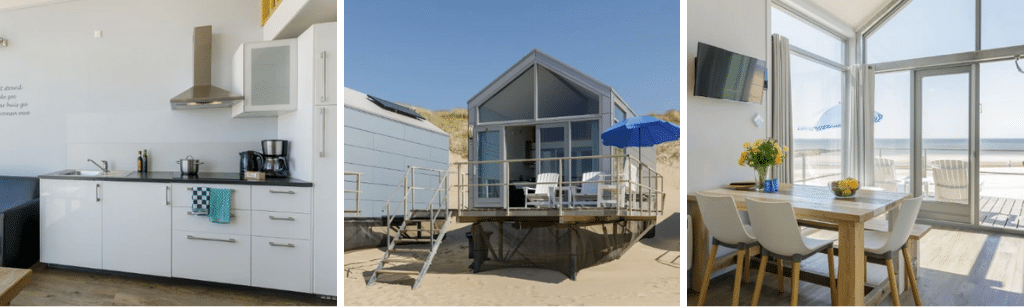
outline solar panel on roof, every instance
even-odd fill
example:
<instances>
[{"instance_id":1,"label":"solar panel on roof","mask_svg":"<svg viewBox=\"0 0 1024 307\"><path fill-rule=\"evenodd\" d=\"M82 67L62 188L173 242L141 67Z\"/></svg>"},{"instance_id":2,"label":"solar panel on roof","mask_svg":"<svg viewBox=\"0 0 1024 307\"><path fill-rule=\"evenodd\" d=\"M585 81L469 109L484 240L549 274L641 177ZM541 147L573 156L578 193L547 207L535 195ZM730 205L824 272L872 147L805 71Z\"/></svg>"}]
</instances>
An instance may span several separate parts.
<instances>
[{"instance_id":1,"label":"solar panel on roof","mask_svg":"<svg viewBox=\"0 0 1024 307\"><path fill-rule=\"evenodd\" d=\"M383 99L369 95L367 95L368 99L376 104L382 108L410 117L422 120L426 119L411 109Z\"/></svg>"}]
</instances>

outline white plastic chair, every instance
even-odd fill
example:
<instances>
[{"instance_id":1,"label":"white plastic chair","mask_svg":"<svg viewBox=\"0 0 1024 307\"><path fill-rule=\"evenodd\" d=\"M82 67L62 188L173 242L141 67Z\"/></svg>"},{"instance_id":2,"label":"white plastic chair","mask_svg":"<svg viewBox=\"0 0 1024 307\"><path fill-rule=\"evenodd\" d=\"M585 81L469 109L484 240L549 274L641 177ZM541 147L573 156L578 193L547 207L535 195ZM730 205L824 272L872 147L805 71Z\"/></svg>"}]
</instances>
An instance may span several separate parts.
<instances>
[{"instance_id":1,"label":"white plastic chair","mask_svg":"<svg viewBox=\"0 0 1024 307\"><path fill-rule=\"evenodd\" d=\"M604 184L600 185L599 203L611 203L615 202L620 206L626 206L626 197L629 196L631 200L638 200L637 196L640 191L639 184L640 186L639 171L638 166L630 162L623 165L622 171L618 175L617 179L622 184ZM610 199L604 198L604 191L608 191L614 196ZM604 174L602 180L616 180L610 175Z\"/></svg>"},{"instance_id":2,"label":"white plastic chair","mask_svg":"<svg viewBox=\"0 0 1024 307\"><path fill-rule=\"evenodd\" d=\"M874 175L875 185L878 186L887 191L908 192L910 181L908 176L897 180L894 165L894 160L882 158L875 158Z\"/></svg>"},{"instance_id":3,"label":"white plastic chair","mask_svg":"<svg viewBox=\"0 0 1024 307\"><path fill-rule=\"evenodd\" d=\"M829 276L832 302L834 306L836 302L836 291L833 252L832 246L835 240L820 240L804 237L797 223L792 205L786 202L775 203L762 202L747 197L746 205L754 235L760 239L762 256L756 281L752 306L756 305L759 297L767 262L766 256L778 259L792 261L791 292L790 304L796 307L798 300L800 262L820 251L826 250L828 257ZM778 270L780 275L783 270L780 266Z\"/></svg>"},{"instance_id":4,"label":"white plastic chair","mask_svg":"<svg viewBox=\"0 0 1024 307\"><path fill-rule=\"evenodd\" d=\"M714 257L717 253L720 245L737 250L735 276L732 300L732 305L738 305L741 277L744 268L744 264L750 248L758 246L758 241L754 235L750 225L744 224L734 201L731 196L714 196L696 192L698 204L705 225L712 237L712 247L709 255L711 259L707 262L698 300L698 306L703 306L706 297L709 280L714 262Z\"/></svg>"},{"instance_id":5,"label":"white plastic chair","mask_svg":"<svg viewBox=\"0 0 1024 307\"><path fill-rule=\"evenodd\" d=\"M556 188L558 180L558 173L543 173L538 175L535 187L524 187L523 190L526 200L526 204L535 206L544 205L551 205L553 200L555 199L554 192Z\"/></svg>"},{"instance_id":6,"label":"white plastic chair","mask_svg":"<svg viewBox=\"0 0 1024 307\"><path fill-rule=\"evenodd\" d=\"M915 224L922 202L922 197L905 200L897 212L896 221L890 232L870 231L865 231L865 254L868 259L884 260L887 267L890 289L897 289L896 281L892 259L898 256L900 250L902 250L905 266L905 271L910 277L910 284L916 305L920 306L921 302L914 273L911 264L907 243L911 232ZM890 291L894 306L899 304L899 299L897 291Z\"/></svg>"}]
</instances>

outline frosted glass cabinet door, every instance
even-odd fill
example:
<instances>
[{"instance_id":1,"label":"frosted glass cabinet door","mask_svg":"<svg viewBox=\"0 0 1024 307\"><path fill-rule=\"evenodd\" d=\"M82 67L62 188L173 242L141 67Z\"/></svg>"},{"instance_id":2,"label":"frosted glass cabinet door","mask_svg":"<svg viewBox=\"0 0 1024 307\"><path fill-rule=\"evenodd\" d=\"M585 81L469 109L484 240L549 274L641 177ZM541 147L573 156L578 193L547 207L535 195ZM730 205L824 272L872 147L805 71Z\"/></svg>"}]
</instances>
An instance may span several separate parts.
<instances>
[{"instance_id":1,"label":"frosted glass cabinet door","mask_svg":"<svg viewBox=\"0 0 1024 307\"><path fill-rule=\"evenodd\" d=\"M242 56L243 91L244 101L240 104L233 106L233 115L242 117L265 116L275 116L281 113L297 110L297 66L297 39L286 39L264 42L244 43L236 56Z\"/></svg>"}]
</instances>

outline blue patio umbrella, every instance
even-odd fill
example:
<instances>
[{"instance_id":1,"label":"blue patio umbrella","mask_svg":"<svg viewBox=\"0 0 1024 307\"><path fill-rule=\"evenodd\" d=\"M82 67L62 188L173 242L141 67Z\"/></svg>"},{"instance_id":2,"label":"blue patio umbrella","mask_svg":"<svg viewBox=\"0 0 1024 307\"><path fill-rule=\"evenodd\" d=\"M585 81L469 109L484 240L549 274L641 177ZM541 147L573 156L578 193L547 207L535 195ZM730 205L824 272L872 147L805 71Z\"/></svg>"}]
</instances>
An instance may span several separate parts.
<instances>
[{"instance_id":1,"label":"blue patio umbrella","mask_svg":"<svg viewBox=\"0 0 1024 307\"><path fill-rule=\"evenodd\" d=\"M649 116L636 117L628 118L613 125L604 131L601 135L603 145L608 146L614 146L619 148L630 147L647 147L670 141L678 140L680 136L680 127L674 124Z\"/></svg>"},{"instance_id":2,"label":"blue patio umbrella","mask_svg":"<svg viewBox=\"0 0 1024 307\"><path fill-rule=\"evenodd\" d=\"M840 104L831 107L822 112L817 121L813 126L801 126L796 130L813 131L818 131L841 127L842 119L842 109ZM874 112L873 121L876 123L882 120L883 115L876 111Z\"/></svg>"}]
</instances>

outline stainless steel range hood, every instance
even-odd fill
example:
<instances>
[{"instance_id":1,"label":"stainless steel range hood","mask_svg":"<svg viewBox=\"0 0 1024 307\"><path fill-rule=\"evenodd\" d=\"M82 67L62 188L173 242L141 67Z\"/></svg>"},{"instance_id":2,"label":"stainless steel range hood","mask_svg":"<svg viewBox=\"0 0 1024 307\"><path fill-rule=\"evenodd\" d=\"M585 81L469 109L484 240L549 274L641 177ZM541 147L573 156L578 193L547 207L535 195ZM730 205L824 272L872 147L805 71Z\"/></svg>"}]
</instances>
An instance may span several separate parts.
<instances>
[{"instance_id":1,"label":"stainless steel range hood","mask_svg":"<svg viewBox=\"0 0 1024 307\"><path fill-rule=\"evenodd\" d=\"M245 98L240 95L233 95L230 91L211 85L211 62L212 26L203 26L194 28L194 86L178 95L170 100L172 108L176 110L185 109L228 108L236 101Z\"/></svg>"}]
</instances>

